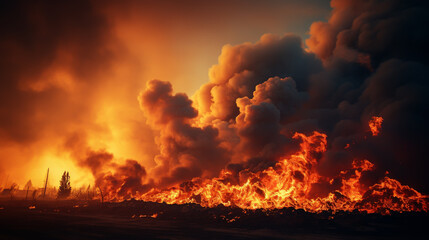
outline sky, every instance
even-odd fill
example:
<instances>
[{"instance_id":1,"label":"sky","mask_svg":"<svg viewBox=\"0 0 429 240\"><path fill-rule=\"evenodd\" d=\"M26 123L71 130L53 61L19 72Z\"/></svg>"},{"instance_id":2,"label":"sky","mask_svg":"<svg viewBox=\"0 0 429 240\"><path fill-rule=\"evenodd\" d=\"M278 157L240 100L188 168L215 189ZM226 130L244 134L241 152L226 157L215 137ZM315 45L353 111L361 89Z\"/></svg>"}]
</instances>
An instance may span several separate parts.
<instances>
[{"instance_id":1,"label":"sky","mask_svg":"<svg viewBox=\"0 0 429 240\"><path fill-rule=\"evenodd\" d=\"M34 186L42 186L48 167L51 175L49 185L56 186L63 171L70 171L72 186L96 185L112 196L133 196L153 188L170 187L195 178L214 178L227 168L238 180L244 171L255 172L274 166L281 158L292 154L300 144L293 138L295 131L308 135L316 131L327 134L327 152L318 160L317 171L321 176L333 177L344 169L351 168L355 159L366 159L375 164L376 170L362 178L370 186L387 175L429 193L426 153L428 129L426 112L429 100L427 44L429 40L427 6L425 2L400 0L264 1L99 1L80 0L72 2L12 1L1 2L0 69L1 78L0 101L0 186L6 187L14 182L22 187L30 178ZM372 136L368 124L374 115L384 119L380 135ZM320 195L323 188L334 190L339 187L320 182Z\"/></svg>"},{"instance_id":2,"label":"sky","mask_svg":"<svg viewBox=\"0 0 429 240\"><path fill-rule=\"evenodd\" d=\"M227 44L235 45L245 42L255 42L265 33L281 34L292 32L299 34L303 38L308 37L308 30L312 22L325 19L329 16L330 10L329 1L233 1L186 1L179 3L175 1L148 2L132 1L125 6L107 6L104 10L109 16L109 20L112 21L114 34L127 49L138 58L148 79L171 79L171 81L177 82L176 91L183 92L192 95L200 86L208 80L208 69L215 64L223 46Z\"/></svg>"}]
</instances>

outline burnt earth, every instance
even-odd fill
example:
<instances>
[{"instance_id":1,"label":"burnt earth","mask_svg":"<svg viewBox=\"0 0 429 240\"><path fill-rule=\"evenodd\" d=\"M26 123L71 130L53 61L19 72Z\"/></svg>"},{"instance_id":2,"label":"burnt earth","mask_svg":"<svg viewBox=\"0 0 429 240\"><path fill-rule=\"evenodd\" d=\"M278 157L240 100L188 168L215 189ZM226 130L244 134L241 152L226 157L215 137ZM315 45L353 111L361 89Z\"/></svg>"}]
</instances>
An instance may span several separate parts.
<instances>
[{"instance_id":1,"label":"burnt earth","mask_svg":"<svg viewBox=\"0 0 429 240\"><path fill-rule=\"evenodd\" d=\"M51 200L34 202L18 201L0 201L0 239L154 239L328 239L414 239L426 235L429 217L429 213L403 213L391 212L390 215L370 214L356 212L339 212L335 213L325 212L316 214L294 209L262 210L245 210L237 208L220 206L213 208L204 208L196 204L172 205L131 200L118 203L106 203L102 204L96 201L85 201L67 200L55 201Z\"/></svg>"}]
</instances>

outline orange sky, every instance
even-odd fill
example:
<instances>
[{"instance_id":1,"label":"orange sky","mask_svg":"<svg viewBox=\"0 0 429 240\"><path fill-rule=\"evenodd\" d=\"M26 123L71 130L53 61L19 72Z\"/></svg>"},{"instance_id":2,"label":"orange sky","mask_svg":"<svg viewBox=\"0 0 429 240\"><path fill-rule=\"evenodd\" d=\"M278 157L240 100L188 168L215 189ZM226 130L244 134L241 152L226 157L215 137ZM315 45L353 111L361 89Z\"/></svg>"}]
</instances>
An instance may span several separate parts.
<instances>
[{"instance_id":1,"label":"orange sky","mask_svg":"<svg viewBox=\"0 0 429 240\"><path fill-rule=\"evenodd\" d=\"M72 185L92 184L93 178L89 170L77 166L76 159L82 157L89 147L94 150L103 149L114 154L115 161L122 162L126 159L135 159L148 169L155 165L153 158L158 151L154 143L154 134L146 124L145 116L139 107L137 96L148 80L159 79L172 82L176 92L184 92L191 96L204 83L208 81L208 69L216 62L223 45L257 41L265 33L283 34L287 32L294 32L305 38L311 23L316 20L325 20L329 15L329 1L228 1L213 2L188 1L182 2L128 1L124 4L79 1L72 6L46 6L42 4L33 4L29 6L12 6L9 14L1 18L6 33L0 40L0 47L7 57L0 62L2 74L7 80L3 83L2 102L0 106L0 183L2 187L15 181L22 187L30 178L35 186L42 186L46 169L51 168L50 184L56 186L63 171L70 171ZM73 142L73 150L67 147L69 142Z\"/></svg>"}]
</instances>

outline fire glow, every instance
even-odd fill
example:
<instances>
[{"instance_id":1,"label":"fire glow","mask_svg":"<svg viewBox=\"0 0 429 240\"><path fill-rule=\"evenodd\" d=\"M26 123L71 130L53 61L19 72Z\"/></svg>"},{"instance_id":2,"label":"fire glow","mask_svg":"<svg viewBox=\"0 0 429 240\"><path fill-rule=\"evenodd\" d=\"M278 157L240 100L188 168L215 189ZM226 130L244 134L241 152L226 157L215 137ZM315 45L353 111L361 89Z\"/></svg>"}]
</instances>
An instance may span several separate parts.
<instances>
[{"instance_id":1,"label":"fire glow","mask_svg":"<svg viewBox=\"0 0 429 240\"><path fill-rule=\"evenodd\" d=\"M373 136L377 136L380 132L381 126L384 118L380 117L373 116L369 122L369 126Z\"/></svg>"},{"instance_id":2,"label":"fire glow","mask_svg":"<svg viewBox=\"0 0 429 240\"><path fill-rule=\"evenodd\" d=\"M391 211L428 211L428 197L407 186L403 185L399 182L386 176L379 182L371 186L366 186L360 182L362 174L375 168L374 164L367 160L353 160L352 168L341 172L335 179L324 178L317 173L316 167L320 158L326 150L327 138L325 134L315 131L309 136L296 132L293 138L301 141L300 150L289 157L281 159L274 166L262 171L253 173L247 170L240 171L240 183L231 183L230 178L231 172L224 170L218 178L210 179L195 179L167 190L161 190L153 189L140 198L146 201L163 202L170 204L196 203L206 207L214 207L220 204L227 206L235 206L246 209L259 209L288 208L303 209L310 212L331 211L351 211L355 210L385 214ZM341 181L341 188L329 194L325 197L309 198L313 185L319 182L328 182L332 185L333 181Z\"/></svg>"}]
</instances>

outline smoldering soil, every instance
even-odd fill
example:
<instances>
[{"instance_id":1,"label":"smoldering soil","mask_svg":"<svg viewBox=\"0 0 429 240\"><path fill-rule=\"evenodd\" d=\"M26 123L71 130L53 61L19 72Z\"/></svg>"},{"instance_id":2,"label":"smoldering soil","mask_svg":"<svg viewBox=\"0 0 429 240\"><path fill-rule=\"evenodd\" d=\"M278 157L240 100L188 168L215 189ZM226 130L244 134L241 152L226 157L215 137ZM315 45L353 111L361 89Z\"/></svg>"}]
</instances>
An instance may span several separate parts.
<instances>
[{"instance_id":1,"label":"smoldering soil","mask_svg":"<svg viewBox=\"0 0 429 240\"><path fill-rule=\"evenodd\" d=\"M101 203L97 201L59 200L50 200L33 202L29 201L9 200L1 200L0 205L0 239L26 239L30 238L43 239L203 239L353 239L412 239L427 234L426 225L429 219L429 214L422 212L403 213L391 212L390 215L372 214L357 212L333 212L312 213L288 208L272 210L244 210L239 208L219 206L214 208L204 208L196 204L172 205L131 200L118 203Z\"/></svg>"}]
</instances>

